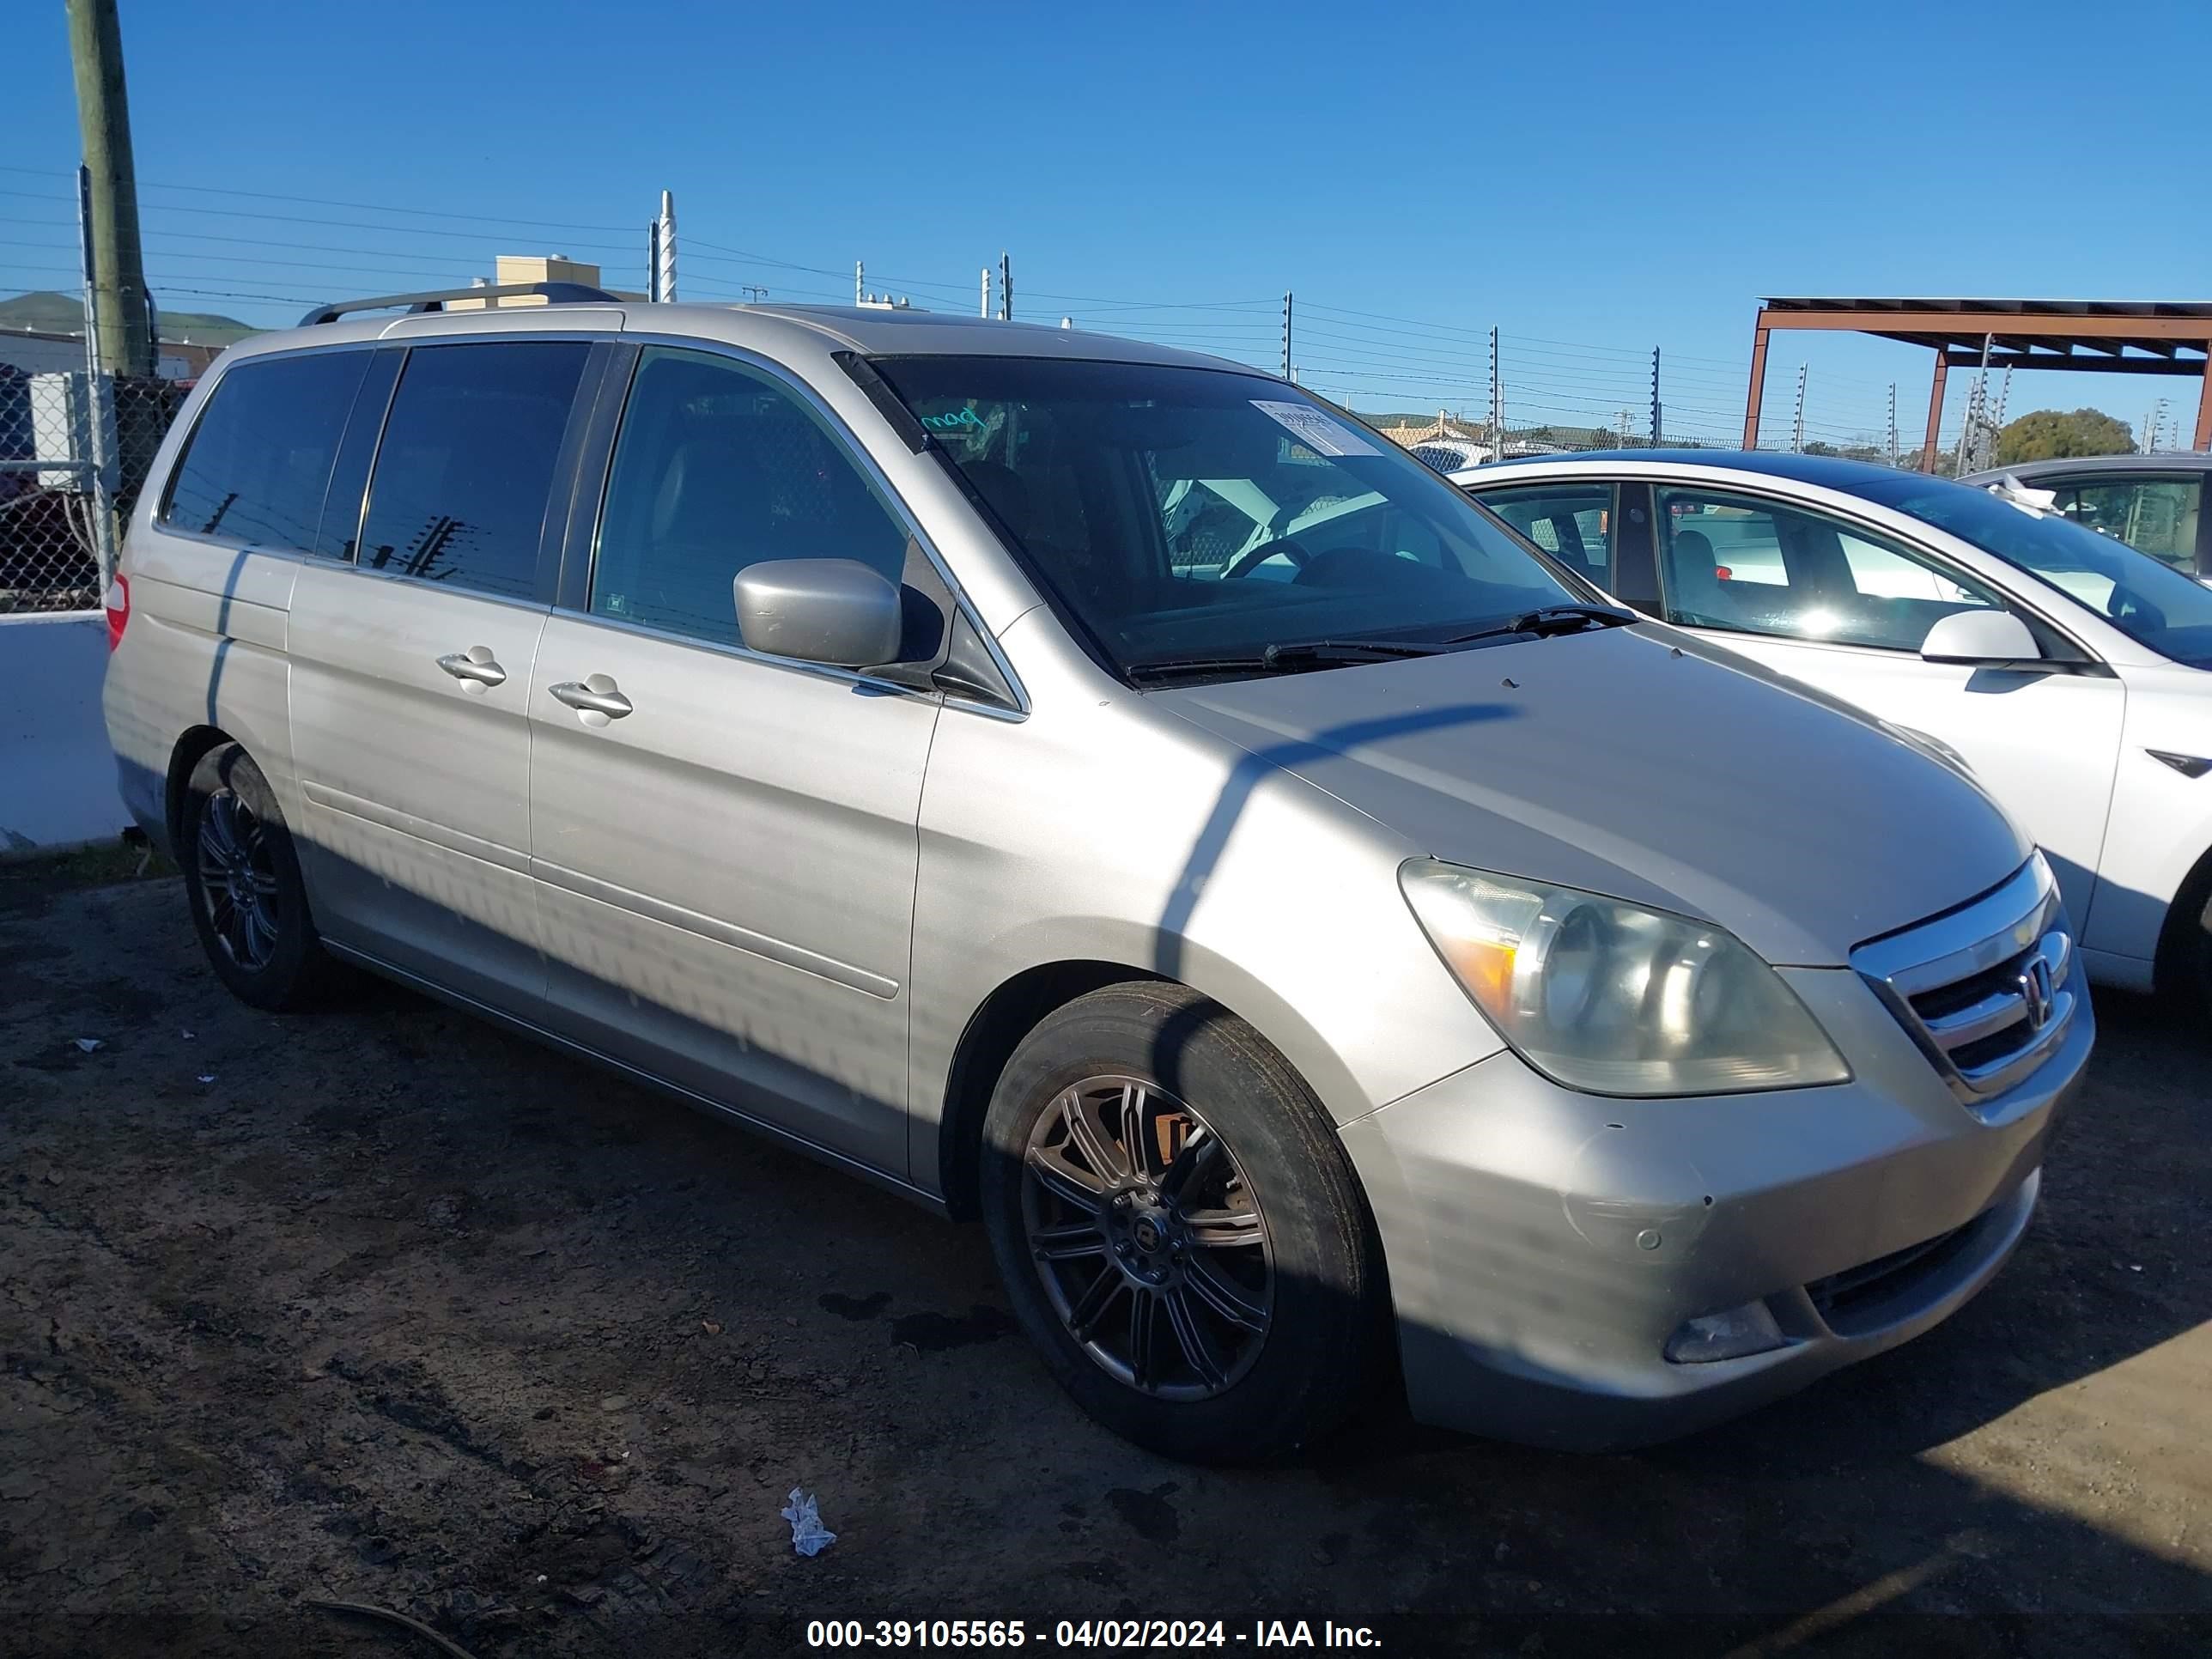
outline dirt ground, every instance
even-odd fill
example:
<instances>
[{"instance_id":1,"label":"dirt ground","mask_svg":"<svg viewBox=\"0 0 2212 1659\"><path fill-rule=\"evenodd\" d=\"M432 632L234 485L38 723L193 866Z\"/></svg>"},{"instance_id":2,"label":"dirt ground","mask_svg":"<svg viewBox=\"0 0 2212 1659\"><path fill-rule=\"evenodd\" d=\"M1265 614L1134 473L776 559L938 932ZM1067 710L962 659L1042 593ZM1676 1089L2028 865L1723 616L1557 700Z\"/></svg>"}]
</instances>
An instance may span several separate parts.
<instances>
[{"instance_id":1,"label":"dirt ground","mask_svg":"<svg viewBox=\"0 0 2212 1659\"><path fill-rule=\"evenodd\" d=\"M1224 1620L1230 1650L1262 1619L1373 1625L1394 1652L2208 1653L2212 1635L2212 1040L2109 994L2094 1077L2050 1165L2045 1206L2016 1260L1986 1295L1932 1336L1697 1440L1631 1456L1568 1457L1417 1432L1386 1409L1293 1468L1224 1474L1164 1463L1082 1419L1011 1330L982 1237L630 1085L398 989L364 981L343 1012L273 1018L231 1001L201 963L173 880L87 886L19 873L0 880L0 1653L430 1655L420 1636L305 1607L322 1596L407 1611L477 1657L803 1652L811 1619L1024 1617L1048 1651L1053 1620L1144 1615ZM793 1485L817 1492L835 1547L802 1560L778 1511Z\"/></svg>"}]
</instances>

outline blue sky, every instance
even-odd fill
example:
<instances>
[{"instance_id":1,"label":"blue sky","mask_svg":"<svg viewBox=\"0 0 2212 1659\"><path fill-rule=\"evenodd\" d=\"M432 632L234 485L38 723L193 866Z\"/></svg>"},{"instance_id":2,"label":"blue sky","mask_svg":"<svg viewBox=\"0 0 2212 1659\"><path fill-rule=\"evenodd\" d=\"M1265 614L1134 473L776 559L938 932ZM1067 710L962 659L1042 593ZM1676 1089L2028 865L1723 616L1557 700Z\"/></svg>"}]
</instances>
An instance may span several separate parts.
<instances>
[{"instance_id":1,"label":"blue sky","mask_svg":"<svg viewBox=\"0 0 2212 1659\"><path fill-rule=\"evenodd\" d=\"M1739 422L1754 301L1773 292L2212 299L2203 183L2212 131L2212 7L2196 3L1748 5L1351 8L1340 5L912 6L868 15L731 6L386 3L374 8L123 3L149 271L168 306L280 322L311 299L461 281L502 252L563 252L601 262L611 283L642 285L644 227L663 187L677 194L686 297L848 297L856 257L871 281L938 309L973 307L980 267L1012 253L1018 314L1143 333L1273 364L1283 291L1297 292L1301 376L1367 409L1484 405L1487 328L1506 336L1508 412L1582 423L1644 405L1650 348L1668 354L1669 427L1703 433ZM63 7L47 3L11 28L11 121L0 198L0 289L70 286L76 124ZM1769 429L1788 422L1797 363L1808 362L1808 428L1833 438L1880 428L1893 380L1908 442L1925 417L1928 354L1876 342L1778 337L1767 392ZM2137 426L2154 398L2193 417L2190 380L2019 376L2008 410L2094 402Z\"/></svg>"}]
</instances>

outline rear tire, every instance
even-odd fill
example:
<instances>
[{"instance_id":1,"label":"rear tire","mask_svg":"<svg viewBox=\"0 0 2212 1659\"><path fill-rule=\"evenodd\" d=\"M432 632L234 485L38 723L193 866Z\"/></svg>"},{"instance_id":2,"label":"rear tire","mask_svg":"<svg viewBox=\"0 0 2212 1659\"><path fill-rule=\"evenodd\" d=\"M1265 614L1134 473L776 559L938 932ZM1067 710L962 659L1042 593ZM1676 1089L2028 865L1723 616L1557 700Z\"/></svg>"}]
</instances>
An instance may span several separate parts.
<instances>
[{"instance_id":1,"label":"rear tire","mask_svg":"<svg viewBox=\"0 0 2212 1659\"><path fill-rule=\"evenodd\" d=\"M1020 1043L999 1080L985 1122L979 1190L994 1255L1018 1316L1058 1381L1091 1415L1126 1438L1169 1456L1197 1462L1244 1462L1274 1457L1326 1436L1352 1406L1389 1337L1380 1252L1361 1193L1333 1126L1297 1074L1250 1026L1187 988L1146 982L1106 987L1051 1013Z\"/></svg>"},{"instance_id":2,"label":"rear tire","mask_svg":"<svg viewBox=\"0 0 2212 1659\"><path fill-rule=\"evenodd\" d=\"M337 964L324 951L311 917L297 854L271 788L249 755L234 742L203 755L188 779L180 815L179 851L194 928L216 975L234 994L251 1006L274 1012L295 1011L317 1003L339 976Z\"/></svg>"}]
</instances>

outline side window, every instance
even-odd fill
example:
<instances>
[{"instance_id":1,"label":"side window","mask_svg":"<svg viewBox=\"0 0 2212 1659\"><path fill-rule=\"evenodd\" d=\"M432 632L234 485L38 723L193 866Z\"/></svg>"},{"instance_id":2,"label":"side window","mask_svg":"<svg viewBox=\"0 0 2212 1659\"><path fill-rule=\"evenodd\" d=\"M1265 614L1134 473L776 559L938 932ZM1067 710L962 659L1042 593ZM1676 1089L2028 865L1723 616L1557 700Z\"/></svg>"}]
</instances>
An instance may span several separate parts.
<instances>
[{"instance_id":1,"label":"side window","mask_svg":"<svg viewBox=\"0 0 2212 1659\"><path fill-rule=\"evenodd\" d=\"M386 419L372 477L358 562L365 567L507 599L531 599L538 591L538 550L560 447L590 347L579 342L515 341L416 347L409 351Z\"/></svg>"},{"instance_id":2,"label":"side window","mask_svg":"<svg viewBox=\"0 0 2212 1659\"><path fill-rule=\"evenodd\" d=\"M368 355L366 373L362 375L332 469L313 552L347 562L354 560L370 469L400 365L406 353L404 348L381 347Z\"/></svg>"},{"instance_id":3,"label":"side window","mask_svg":"<svg viewBox=\"0 0 2212 1659\"><path fill-rule=\"evenodd\" d=\"M168 483L160 521L177 531L219 537L256 548L293 552L312 552L336 453L371 352L361 349L249 360L228 370L213 390Z\"/></svg>"},{"instance_id":4,"label":"side window","mask_svg":"<svg viewBox=\"0 0 2212 1659\"><path fill-rule=\"evenodd\" d=\"M738 570L760 561L790 558L854 558L898 583L903 570L908 536L836 437L801 401L774 379L726 358L654 346L643 351L632 383L613 457L592 568L591 612L723 644L739 644L731 583Z\"/></svg>"},{"instance_id":5,"label":"side window","mask_svg":"<svg viewBox=\"0 0 2212 1659\"><path fill-rule=\"evenodd\" d=\"M1612 544L1615 511L1614 488L1608 483L1548 485L1481 493L1476 499L1535 544L1603 586L1611 587Z\"/></svg>"},{"instance_id":6,"label":"side window","mask_svg":"<svg viewBox=\"0 0 2212 1659\"><path fill-rule=\"evenodd\" d=\"M2068 517L2113 537L2164 562L2194 574L2201 495L2199 482L2192 478L2123 478L2106 481L2081 480L2069 488L2061 501Z\"/></svg>"},{"instance_id":7,"label":"side window","mask_svg":"<svg viewBox=\"0 0 2212 1659\"><path fill-rule=\"evenodd\" d=\"M1997 596L1971 580L1952 574L1900 544L1821 514L1753 498L1662 486L1656 493L1667 619L1678 624L1917 653L1936 621L1955 611L2002 606Z\"/></svg>"}]
</instances>

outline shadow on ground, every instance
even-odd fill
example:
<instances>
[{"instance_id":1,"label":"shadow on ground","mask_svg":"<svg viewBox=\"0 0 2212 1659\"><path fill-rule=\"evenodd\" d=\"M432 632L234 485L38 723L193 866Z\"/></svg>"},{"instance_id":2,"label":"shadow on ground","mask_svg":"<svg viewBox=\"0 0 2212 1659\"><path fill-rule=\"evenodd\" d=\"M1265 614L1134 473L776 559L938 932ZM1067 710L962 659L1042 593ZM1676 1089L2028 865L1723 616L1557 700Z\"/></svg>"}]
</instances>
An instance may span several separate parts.
<instances>
[{"instance_id":1,"label":"shadow on ground","mask_svg":"<svg viewBox=\"0 0 2212 1659\"><path fill-rule=\"evenodd\" d=\"M1637 1455L1577 1459L1420 1433L1386 1406L1295 1468L1225 1474L1164 1464L1098 1431L1057 1393L1009 1325L981 1236L405 993L368 982L336 1013L280 1020L232 1003L202 965L173 883L16 895L0 908L0 1614L10 1650L63 1654L400 1653L412 1637L302 1609L319 1595L407 1609L479 1656L793 1652L816 1618L1187 1616L1380 1621L1394 1651L2183 1652L2212 1638L2212 1318L2210 1046L2110 995L2094 1073L2051 1163L2044 1214L1992 1290L1932 1336L1723 1430ZM776 1511L794 1484L816 1492L838 1544L802 1561Z\"/></svg>"}]
</instances>

